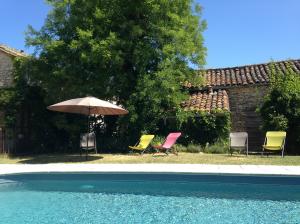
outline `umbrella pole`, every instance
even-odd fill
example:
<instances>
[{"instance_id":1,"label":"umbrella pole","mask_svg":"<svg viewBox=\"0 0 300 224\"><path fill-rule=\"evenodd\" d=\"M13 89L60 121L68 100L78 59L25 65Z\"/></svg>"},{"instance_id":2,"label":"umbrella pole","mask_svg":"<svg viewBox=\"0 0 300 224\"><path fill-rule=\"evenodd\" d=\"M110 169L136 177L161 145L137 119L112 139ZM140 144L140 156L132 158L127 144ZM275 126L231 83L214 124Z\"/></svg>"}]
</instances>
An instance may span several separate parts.
<instances>
[{"instance_id":1,"label":"umbrella pole","mask_svg":"<svg viewBox=\"0 0 300 224\"><path fill-rule=\"evenodd\" d=\"M88 153L88 148L89 140L90 126L90 108L89 106L88 120L88 127L87 140L87 144L86 155L86 159L87 161Z\"/></svg>"},{"instance_id":2,"label":"umbrella pole","mask_svg":"<svg viewBox=\"0 0 300 224\"><path fill-rule=\"evenodd\" d=\"M89 139L90 126L89 123L89 114L88 116L88 124L87 137L87 142L86 155L86 159L87 161L88 153Z\"/></svg>"},{"instance_id":3,"label":"umbrella pole","mask_svg":"<svg viewBox=\"0 0 300 224\"><path fill-rule=\"evenodd\" d=\"M88 116L88 125L87 138L87 142L86 155L86 160L87 162L88 153L87 155L88 150L89 138L89 114Z\"/></svg>"}]
</instances>

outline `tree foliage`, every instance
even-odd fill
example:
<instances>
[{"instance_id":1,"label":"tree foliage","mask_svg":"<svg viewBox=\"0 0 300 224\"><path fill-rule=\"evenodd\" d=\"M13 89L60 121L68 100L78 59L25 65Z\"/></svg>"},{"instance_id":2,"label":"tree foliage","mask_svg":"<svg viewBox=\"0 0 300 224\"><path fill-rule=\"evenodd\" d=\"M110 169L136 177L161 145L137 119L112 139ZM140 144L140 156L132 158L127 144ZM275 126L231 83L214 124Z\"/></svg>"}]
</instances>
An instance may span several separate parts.
<instances>
[{"instance_id":1,"label":"tree foliage","mask_svg":"<svg viewBox=\"0 0 300 224\"><path fill-rule=\"evenodd\" d=\"M296 147L300 142L300 76L293 69L292 65L289 64L286 71L284 72L275 65L277 64L271 64L270 68L271 72L270 82L271 86L270 91L265 100L260 110L263 120L263 127L265 131L272 130L287 130L287 145L290 152L299 153L299 147Z\"/></svg>"},{"instance_id":2,"label":"tree foliage","mask_svg":"<svg viewBox=\"0 0 300 224\"><path fill-rule=\"evenodd\" d=\"M106 122L114 128L108 128L111 136L118 132L118 135L137 137L142 131L155 132L162 118L173 116L180 120L184 117L181 112L180 103L188 95L181 87L182 82L190 78L193 73L190 65L200 68L204 64L206 51L203 42L202 32L206 26L205 21L201 20L201 7L190 0L145 0L141 1L103 0L47 0L52 7L42 28L38 31L29 26L26 40L28 45L35 48L35 57L26 58L16 66L18 77L24 76L27 81L23 86L27 91L35 89L40 97L40 105L44 106L64 100L91 95L106 100L113 100L122 105L129 110L129 115L118 119L106 117ZM39 112L50 117L48 126L38 127L35 131L47 129L50 124L54 124L56 130L79 130L80 128L71 128L72 124L62 125L62 116L50 115L39 107ZM31 103L24 98L28 95L23 94L18 103L24 105Z\"/></svg>"},{"instance_id":3,"label":"tree foliage","mask_svg":"<svg viewBox=\"0 0 300 224\"><path fill-rule=\"evenodd\" d=\"M31 79L29 74L34 73L36 68L35 64L40 62L32 57L26 58L16 58L14 64L14 71L13 75L14 79L14 86L0 91L0 108L5 114L5 127L12 131L15 145L18 153L24 153L51 152L58 149L61 152L69 152L74 150L74 146L79 144L78 136L81 131L83 131L83 123L86 120L79 116L68 114L61 114L53 113L46 109L47 105L45 101L46 97L46 92L36 83L38 82Z\"/></svg>"},{"instance_id":4,"label":"tree foliage","mask_svg":"<svg viewBox=\"0 0 300 224\"><path fill-rule=\"evenodd\" d=\"M28 29L27 44L35 47L42 63L38 77L43 83L45 89L57 100L62 96L67 97L90 94L109 99L115 97L121 104L126 104L131 95L139 90L146 80L155 81L162 76L168 81L168 75L179 82L173 83L179 86L181 81L192 73L188 67L189 61L199 66L204 63L205 50L201 33L206 23L199 22L199 13L192 13L192 1L188 0L181 1L153 0L138 1L100 0L91 1L79 0L52 0L48 2L54 7L40 31L36 31L32 28Z\"/></svg>"}]
</instances>

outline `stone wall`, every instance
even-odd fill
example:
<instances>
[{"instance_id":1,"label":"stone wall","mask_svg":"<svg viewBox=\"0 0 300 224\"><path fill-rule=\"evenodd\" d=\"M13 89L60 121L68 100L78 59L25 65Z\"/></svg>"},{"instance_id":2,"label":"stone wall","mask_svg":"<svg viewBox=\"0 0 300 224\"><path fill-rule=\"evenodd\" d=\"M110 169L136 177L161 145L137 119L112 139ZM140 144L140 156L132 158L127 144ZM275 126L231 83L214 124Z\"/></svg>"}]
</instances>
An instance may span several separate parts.
<instances>
[{"instance_id":1,"label":"stone wall","mask_svg":"<svg viewBox=\"0 0 300 224\"><path fill-rule=\"evenodd\" d=\"M12 76L13 62L12 57L5 53L0 51L0 88L7 87L11 86L12 84Z\"/></svg>"},{"instance_id":2,"label":"stone wall","mask_svg":"<svg viewBox=\"0 0 300 224\"><path fill-rule=\"evenodd\" d=\"M1 51L0 52L0 89L10 87L12 84L13 79L12 77L13 63L13 57ZM5 150L4 131L4 113L0 111L0 153L3 153Z\"/></svg>"},{"instance_id":3,"label":"stone wall","mask_svg":"<svg viewBox=\"0 0 300 224\"><path fill-rule=\"evenodd\" d=\"M228 94L231 114L232 124L232 131L244 131L248 132L249 138L249 151L257 151L261 150L261 146L263 143L265 134L260 129L261 124L262 126L262 121L259 114L256 111L257 107L261 104L268 90L268 86L264 85L258 86L244 86L232 87L226 90Z\"/></svg>"}]
</instances>

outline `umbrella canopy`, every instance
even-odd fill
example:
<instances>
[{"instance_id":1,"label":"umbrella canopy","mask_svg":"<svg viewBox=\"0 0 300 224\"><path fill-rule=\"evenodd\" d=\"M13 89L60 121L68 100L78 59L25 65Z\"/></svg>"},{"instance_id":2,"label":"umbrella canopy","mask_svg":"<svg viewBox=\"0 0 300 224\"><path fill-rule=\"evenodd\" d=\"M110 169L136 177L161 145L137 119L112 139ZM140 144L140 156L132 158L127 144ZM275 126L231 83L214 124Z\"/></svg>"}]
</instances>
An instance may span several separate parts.
<instances>
[{"instance_id":1,"label":"umbrella canopy","mask_svg":"<svg viewBox=\"0 0 300 224\"><path fill-rule=\"evenodd\" d=\"M55 111L71 113L75 113L89 115L95 114L102 115L121 115L126 114L129 112L128 111L120 107L109 102L98 99L94 97L88 96L90 97L78 98L69 100L58 103L47 107L47 109Z\"/></svg>"}]
</instances>

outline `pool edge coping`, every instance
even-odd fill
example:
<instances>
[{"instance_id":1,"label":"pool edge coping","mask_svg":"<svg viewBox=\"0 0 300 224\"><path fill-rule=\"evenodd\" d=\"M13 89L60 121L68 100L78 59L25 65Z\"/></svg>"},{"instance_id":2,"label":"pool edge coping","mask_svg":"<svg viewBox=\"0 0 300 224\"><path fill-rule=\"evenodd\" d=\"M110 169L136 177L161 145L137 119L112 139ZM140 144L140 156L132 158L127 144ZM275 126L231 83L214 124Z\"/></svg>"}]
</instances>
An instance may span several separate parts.
<instances>
[{"instance_id":1,"label":"pool edge coping","mask_svg":"<svg viewBox=\"0 0 300 224\"><path fill-rule=\"evenodd\" d=\"M158 173L165 173L198 174L241 175L265 175L288 176L300 176L300 166L288 166L266 165L223 165L201 164L129 164L72 164L57 163L53 164L0 164L0 175L35 173Z\"/></svg>"}]
</instances>

